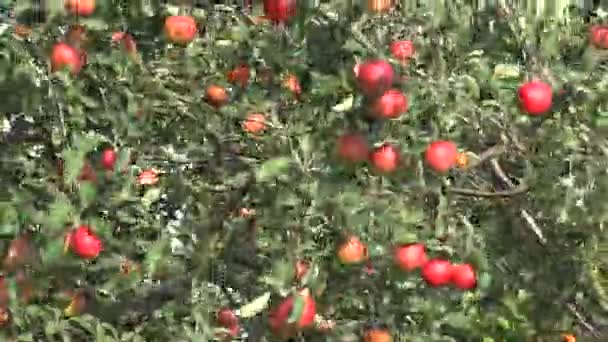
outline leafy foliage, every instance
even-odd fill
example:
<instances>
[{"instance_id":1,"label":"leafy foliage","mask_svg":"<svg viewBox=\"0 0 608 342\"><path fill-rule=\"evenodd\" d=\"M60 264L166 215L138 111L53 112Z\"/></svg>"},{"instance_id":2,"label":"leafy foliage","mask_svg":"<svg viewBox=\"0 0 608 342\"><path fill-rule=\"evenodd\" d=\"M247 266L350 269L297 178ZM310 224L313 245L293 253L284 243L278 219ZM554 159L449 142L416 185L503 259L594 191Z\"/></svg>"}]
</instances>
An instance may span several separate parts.
<instances>
[{"instance_id":1,"label":"leafy foliage","mask_svg":"<svg viewBox=\"0 0 608 342\"><path fill-rule=\"evenodd\" d=\"M317 303L318 327L303 333L306 340L357 341L370 321L383 321L397 341L554 341L564 332L600 338L608 328L608 237L605 233L608 150L605 134L608 84L604 51L588 45L588 18L574 15L558 19L528 17L514 9L479 10L455 0L448 8L402 6L387 14L373 15L337 1L314 8L301 4L297 17L282 28L226 5L196 7L153 1L99 1L94 15L86 18L71 15L51 0L45 11L19 4L0 34L0 89L5 130L0 141L0 233L5 254L0 302L8 302L11 320L2 331L7 340L210 341L218 335L215 312L225 306L239 311L242 338L273 341L266 322L270 308L302 285L310 288ZM409 242L424 242L430 256L472 263L479 274L475 291L429 288L416 273L406 274L393 265L392 247ZM410 110L398 119L381 122L367 117L368 103L357 90L352 67L370 57L390 60L399 78L396 87L407 95ZM373 146L391 141L403 155L403 167L391 175L378 175L365 165L348 165L335 158L335 142L342 133L364 131ZM554 88L554 106L549 114L537 118L521 114L516 95L520 83L540 77ZM438 139L452 140L467 157L467 165L441 176L429 170L422 157L427 144ZM66 231L82 223L92 227L105 246L98 259L86 262L65 251ZM78 75L49 71L49 51L56 42L69 40L87 53L87 64ZM163 34L164 17L180 13L193 14L199 25L199 37L186 47L171 45ZM339 264L335 252L343 238L355 234L369 247L369 264L349 266ZM396 39L412 39L417 53L407 64L390 57L389 44ZM228 89L229 103L218 108L207 103L206 88L214 84ZM266 113L265 131L254 134L243 130L242 123L250 112ZM241 64L249 65L248 85L230 84L225 74ZM119 152L114 170L103 170L100 152L111 146ZM138 46L134 55L112 38L112 32L130 33ZM308 260L312 266L304 278L294 282L296 260ZM288 322L295 322L304 309L304 300L297 296ZM85 27L86 37L68 33L75 23ZM289 75L299 81L301 93L284 81ZM32 248L19 247L18 257L10 253L19 239ZM331 329L320 329L320 322L331 322Z\"/></svg>"}]
</instances>

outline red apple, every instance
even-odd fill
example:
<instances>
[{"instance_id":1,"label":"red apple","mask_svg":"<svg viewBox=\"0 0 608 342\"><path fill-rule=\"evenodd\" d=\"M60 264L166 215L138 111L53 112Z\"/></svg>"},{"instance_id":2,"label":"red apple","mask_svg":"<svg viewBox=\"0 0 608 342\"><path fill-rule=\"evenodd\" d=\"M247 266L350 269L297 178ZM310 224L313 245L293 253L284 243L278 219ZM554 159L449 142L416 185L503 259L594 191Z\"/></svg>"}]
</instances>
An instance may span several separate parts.
<instances>
[{"instance_id":1,"label":"red apple","mask_svg":"<svg viewBox=\"0 0 608 342\"><path fill-rule=\"evenodd\" d=\"M422 269L421 273L423 278L430 286L437 287L441 286L446 285L452 281L452 270L450 262L446 260L440 259L432 259L425 264Z\"/></svg>"},{"instance_id":2,"label":"red apple","mask_svg":"<svg viewBox=\"0 0 608 342\"><path fill-rule=\"evenodd\" d=\"M403 245L397 247L394 252L394 260L397 266L401 269L405 271L412 271L423 266L427 263L428 259L426 253L424 244L418 243L413 244Z\"/></svg>"},{"instance_id":3,"label":"red apple","mask_svg":"<svg viewBox=\"0 0 608 342\"><path fill-rule=\"evenodd\" d=\"M366 137L359 133L347 133L339 137L337 144L337 153L340 158L346 161L351 162L362 162L368 159L369 151L368 143Z\"/></svg>"},{"instance_id":4,"label":"red apple","mask_svg":"<svg viewBox=\"0 0 608 342\"><path fill-rule=\"evenodd\" d=\"M397 41L393 41L390 45L390 51L394 58L398 60L403 62L408 60L415 54L415 49L412 40L399 40Z\"/></svg>"},{"instance_id":5,"label":"red apple","mask_svg":"<svg viewBox=\"0 0 608 342\"><path fill-rule=\"evenodd\" d=\"M292 313L296 297L292 295L284 299L269 315L269 323L272 331L277 335L285 337L291 336L296 332L311 326L314 322L316 314L316 304L311 294L309 289L306 288L302 290L298 294L304 301L304 305L299 319L291 325L287 322Z\"/></svg>"},{"instance_id":6,"label":"red apple","mask_svg":"<svg viewBox=\"0 0 608 342\"><path fill-rule=\"evenodd\" d=\"M117 160L117 155L116 151L112 148L111 147L106 149L102 152L101 159L101 164L103 168L109 171L113 171Z\"/></svg>"},{"instance_id":7,"label":"red apple","mask_svg":"<svg viewBox=\"0 0 608 342\"><path fill-rule=\"evenodd\" d=\"M608 26L600 25L595 25L590 28L590 42L596 47L602 49L608 49Z\"/></svg>"},{"instance_id":8,"label":"red apple","mask_svg":"<svg viewBox=\"0 0 608 342\"><path fill-rule=\"evenodd\" d=\"M466 290L475 288L477 283L475 270L472 265L468 264L456 264L452 266L452 276L451 281L454 286L459 289Z\"/></svg>"},{"instance_id":9,"label":"red apple","mask_svg":"<svg viewBox=\"0 0 608 342\"><path fill-rule=\"evenodd\" d=\"M74 75L79 73L82 67L86 62L86 58L81 51L65 43L58 43L53 46L50 58L51 62L51 71L53 72L61 70L66 68Z\"/></svg>"},{"instance_id":10,"label":"red apple","mask_svg":"<svg viewBox=\"0 0 608 342\"><path fill-rule=\"evenodd\" d=\"M359 88L364 94L370 97L374 97L382 94L392 86L394 77L393 69L390 63L385 60L379 59L372 59L359 64L356 70L356 75Z\"/></svg>"},{"instance_id":11,"label":"red apple","mask_svg":"<svg viewBox=\"0 0 608 342\"><path fill-rule=\"evenodd\" d=\"M444 173L450 170L456 163L458 156L458 150L455 144L450 141L439 140L431 143L426 149L424 157L427 164L430 168L439 173Z\"/></svg>"},{"instance_id":12,"label":"red apple","mask_svg":"<svg viewBox=\"0 0 608 342\"><path fill-rule=\"evenodd\" d=\"M408 110L408 102L407 98L400 90L396 89L390 89L382 95L374 100L371 108L373 116L380 119L392 119L397 118Z\"/></svg>"},{"instance_id":13,"label":"red apple","mask_svg":"<svg viewBox=\"0 0 608 342\"><path fill-rule=\"evenodd\" d=\"M264 13L266 18L274 22L283 22L287 21L296 15L297 9L297 0L264 0L263 3Z\"/></svg>"},{"instance_id":14,"label":"red apple","mask_svg":"<svg viewBox=\"0 0 608 342\"><path fill-rule=\"evenodd\" d=\"M228 330L224 335L219 337L228 340L230 340L238 335L240 329L239 322L238 318L233 310L227 308L223 308L217 312L216 318L216 322L218 326L225 328Z\"/></svg>"},{"instance_id":15,"label":"red apple","mask_svg":"<svg viewBox=\"0 0 608 342\"><path fill-rule=\"evenodd\" d=\"M551 86L543 82L536 80L524 84L519 88L518 93L519 100L521 109L527 114L535 116L544 114L550 110L552 106L552 91Z\"/></svg>"},{"instance_id":16,"label":"red apple","mask_svg":"<svg viewBox=\"0 0 608 342\"><path fill-rule=\"evenodd\" d=\"M395 171L399 166L401 158L398 150L392 144L386 143L374 149L370 154L369 158L372 166L377 172L384 173L390 173Z\"/></svg>"},{"instance_id":17,"label":"red apple","mask_svg":"<svg viewBox=\"0 0 608 342\"><path fill-rule=\"evenodd\" d=\"M168 40L173 43L181 45L186 45L194 40L198 31L197 25L195 20L192 16L182 15L176 15L167 17L164 24L164 32Z\"/></svg>"},{"instance_id":18,"label":"red apple","mask_svg":"<svg viewBox=\"0 0 608 342\"><path fill-rule=\"evenodd\" d=\"M74 254L84 259L93 259L98 256L102 249L102 243L100 239L93 233L90 227L85 225L81 225L70 233L69 232L70 236L68 240L69 245Z\"/></svg>"}]
</instances>

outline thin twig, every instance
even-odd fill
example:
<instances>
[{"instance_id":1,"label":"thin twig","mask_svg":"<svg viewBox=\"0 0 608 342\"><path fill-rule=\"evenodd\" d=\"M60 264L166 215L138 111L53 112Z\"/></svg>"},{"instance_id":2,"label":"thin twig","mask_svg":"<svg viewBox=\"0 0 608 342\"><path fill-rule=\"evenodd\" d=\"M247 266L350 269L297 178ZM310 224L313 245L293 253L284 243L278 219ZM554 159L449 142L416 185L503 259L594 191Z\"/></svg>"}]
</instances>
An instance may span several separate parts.
<instances>
[{"instance_id":1,"label":"thin twig","mask_svg":"<svg viewBox=\"0 0 608 342\"><path fill-rule=\"evenodd\" d=\"M534 232L538 239L541 244L544 245L547 243L547 240L536 222L532 216L524 209L523 209L521 210L520 211L520 215L530 229Z\"/></svg>"},{"instance_id":2,"label":"thin twig","mask_svg":"<svg viewBox=\"0 0 608 342\"><path fill-rule=\"evenodd\" d=\"M539 241L542 245L546 245L547 241L542 231L530 213L524 209L520 209L520 215L526 224L529 229L536 235ZM493 158L490 161L494 173L504 184L513 189L516 189L517 187L506 174L500 165L497 159Z\"/></svg>"},{"instance_id":3,"label":"thin twig","mask_svg":"<svg viewBox=\"0 0 608 342\"><path fill-rule=\"evenodd\" d=\"M569 303L567 306L568 310L578 319L579 323L589 331L595 338L599 338L601 336L600 335L595 328L589 323L586 320L573 304Z\"/></svg>"},{"instance_id":4,"label":"thin twig","mask_svg":"<svg viewBox=\"0 0 608 342\"><path fill-rule=\"evenodd\" d=\"M457 188L453 187L447 189L448 192L456 194L465 196L482 197L509 197L519 195L524 193L528 191L528 186L524 184L520 184L520 185L512 189L503 191L484 191L472 189L461 188Z\"/></svg>"},{"instance_id":5,"label":"thin twig","mask_svg":"<svg viewBox=\"0 0 608 342\"><path fill-rule=\"evenodd\" d=\"M503 145L495 145L480 153L477 160L472 161L467 167L467 169L470 169L478 166L484 162L488 159L496 157L506 152L506 147Z\"/></svg>"}]
</instances>

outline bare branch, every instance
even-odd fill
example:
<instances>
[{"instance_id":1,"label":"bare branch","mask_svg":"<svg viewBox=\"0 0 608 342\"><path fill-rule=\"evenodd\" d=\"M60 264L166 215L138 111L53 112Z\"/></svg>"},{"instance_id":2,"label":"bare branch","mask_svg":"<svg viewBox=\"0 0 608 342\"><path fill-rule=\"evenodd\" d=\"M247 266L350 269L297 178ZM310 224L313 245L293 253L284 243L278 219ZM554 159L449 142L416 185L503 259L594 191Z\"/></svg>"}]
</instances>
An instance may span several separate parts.
<instances>
[{"instance_id":1,"label":"bare branch","mask_svg":"<svg viewBox=\"0 0 608 342\"><path fill-rule=\"evenodd\" d=\"M509 197L523 194L528 191L528 186L524 184L520 184L519 186L509 190L503 191L484 191L472 189L460 188L456 188L452 187L447 189L448 192L456 194L465 196L480 197Z\"/></svg>"}]
</instances>

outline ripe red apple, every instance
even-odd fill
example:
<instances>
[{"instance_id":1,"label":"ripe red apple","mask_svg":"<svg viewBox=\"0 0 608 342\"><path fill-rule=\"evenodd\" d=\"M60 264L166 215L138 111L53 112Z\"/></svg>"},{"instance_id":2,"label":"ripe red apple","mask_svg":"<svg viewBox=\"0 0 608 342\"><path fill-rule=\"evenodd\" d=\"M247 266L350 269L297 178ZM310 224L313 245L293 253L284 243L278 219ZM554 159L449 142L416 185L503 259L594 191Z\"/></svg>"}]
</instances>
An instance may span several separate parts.
<instances>
[{"instance_id":1,"label":"ripe red apple","mask_svg":"<svg viewBox=\"0 0 608 342\"><path fill-rule=\"evenodd\" d=\"M374 97L382 94L392 86L394 77L394 72L390 63L381 59L374 59L372 60L368 60L358 65L356 72L357 82L360 89L364 94L370 97Z\"/></svg>"},{"instance_id":2,"label":"ripe red apple","mask_svg":"<svg viewBox=\"0 0 608 342\"><path fill-rule=\"evenodd\" d=\"M92 14L95 10L96 4L95 0L64 0L64 6L67 11L74 15L83 16L88 16Z\"/></svg>"},{"instance_id":3,"label":"ripe red apple","mask_svg":"<svg viewBox=\"0 0 608 342\"><path fill-rule=\"evenodd\" d=\"M68 241L70 247L74 254L84 259L93 259L98 256L102 249L102 243L100 239L93 233L90 227L85 225L81 225L71 232Z\"/></svg>"},{"instance_id":4,"label":"ripe red apple","mask_svg":"<svg viewBox=\"0 0 608 342\"><path fill-rule=\"evenodd\" d=\"M75 48L67 44L63 43L58 43L53 46L50 58L51 62L51 71L53 72L68 68L71 73L75 75L79 73L82 67L85 63L82 52Z\"/></svg>"},{"instance_id":5,"label":"ripe red apple","mask_svg":"<svg viewBox=\"0 0 608 342\"><path fill-rule=\"evenodd\" d=\"M369 158L372 166L377 172L384 173L390 173L395 171L399 166L401 159L399 151L392 144L386 143L374 149L370 154Z\"/></svg>"},{"instance_id":6,"label":"ripe red apple","mask_svg":"<svg viewBox=\"0 0 608 342\"><path fill-rule=\"evenodd\" d=\"M217 312L216 317L216 322L218 326L225 328L228 330L224 335L219 337L228 340L230 340L238 335L240 329L238 317L236 315L234 311L228 308L223 308Z\"/></svg>"},{"instance_id":7,"label":"ripe red apple","mask_svg":"<svg viewBox=\"0 0 608 342\"><path fill-rule=\"evenodd\" d=\"M396 89L390 89L382 95L374 100L371 108L373 116L380 119L392 119L397 118L408 110L408 102L407 98L400 90Z\"/></svg>"},{"instance_id":8,"label":"ripe red apple","mask_svg":"<svg viewBox=\"0 0 608 342\"><path fill-rule=\"evenodd\" d=\"M234 83L242 87L246 87L248 85L250 76L250 71L249 66L245 64L241 64L236 67L232 70L227 73L227 78L230 83Z\"/></svg>"},{"instance_id":9,"label":"ripe red apple","mask_svg":"<svg viewBox=\"0 0 608 342\"><path fill-rule=\"evenodd\" d=\"M424 280L431 286L436 287L446 285L452 280L452 270L450 262L446 260L440 259L432 259L425 264L422 268L422 272L421 273Z\"/></svg>"},{"instance_id":10,"label":"ripe red apple","mask_svg":"<svg viewBox=\"0 0 608 342\"><path fill-rule=\"evenodd\" d=\"M287 21L296 15L297 9L297 0L264 0L263 3L264 13L266 18L274 22L283 22Z\"/></svg>"},{"instance_id":11,"label":"ripe red apple","mask_svg":"<svg viewBox=\"0 0 608 342\"><path fill-rule=\"evenodd\" d=\"M229 102L229 95L225 88L214 84L208 86L205 93L205 97L208 103L214 107L219 108Z\"/></svg>"},{"instance_id":12,"label":"ripe red apple","mask_svg":"<svg viewBox=\"0 0 608 342\"><path fill-rule=\"evenodd\" d=\"M536 80L524 84L519 88L518 93L519 100L521 109L527 114L535 116L544 114L550 110L552 106L552 91L551 86L543 82Z\"/></svg>"},{"instance_id":13,"label":"ripe red apple","mask_svg":"<svg viewBox=\"0 0 608 342\"><path fill-rule=\"evenodd\" d=\"M269 325L274 334L283 337L291 336L296 332L311 326L314 322L316 311L316 304L308 288L301 290L298 295L303 297L304 305L299 319L292 324L287 323L292 312L296 297L293 295L286 298L269 314Z\"/></svg>"},{"instance_id":14,"label":"ripe red apple","mask_svg":"<svg viewBox=\"0 0 608 342\"><path fill-rule=\"evenodd\" d=\"M195 20L192 16L184 15L176 15L167 17L164 24L164 32L169 41L176 44L182 45L186 45L194 40L198 31L197 25Z\"/></svg>"},{"instance_id":15,"label":"ripe red apple","mask_svg":"<svg viewBox=\"0 0 608 342\"><path fill-rule=\"evenodd\" d=\"M608 26L600 25L593 25L590 29L590 42L596 47L602 49L608 49Z\"/></svg>"},{"instance_id":16,"label":"ripe red apple","mask_svg":"<svg viewBox=\"0 0 608 342\"><path fill-rule=\"evenodd\" d=\"M415 49L412 40L399 40L397 41L393 41L390 45L390 51L394 58L398 60L403 62L408 60L415 54Z\"/></svg>"},{"instance_id":17,"label":"ripe red apple","mask_svg":"<svg viewBox=\"0 0 608 342\"><path fill-rule=\"evenodd\" d=\"M425 245L420 243L411 244L403 245L397 247L394 252L394 260L397 266L401 269L405 271L412 271L425 265L428 260L425 249Z\"/></svg>"},{"instance_id":18,"label":"ripe red apple","mask_svg":"<svg viewBox=\"0 0 608 342\"><path fill-rule=\"evenodd\" d=\"M110 147L105 149L102 153L101 158L101 164L103 168L109 171L113 171L117 160L117 154L115 150Z\"/></svg>"},{"instance_id":19,"label":"ripe red apple","mask_svg":"<svg viewBox=\"0 0 608 342\"><path fill-rule=\"evenodd\" d=\"M451 281L454 286L459 289L466 290L472 289L476 287L477 283L475 270L472 265L468 264L456 264L452 266L452 276Z\"/></svg>"},{"instance_id":20,"label":"ripe red apple","mask_svg":"<svg viewBox=\"0 0 608 342\"><path fill-rule=\"evenodd\" d=\"M347 133L339 137L337 144L337 153L340 158L346 161L351 162L362 162L368 159L369 152L369 148L368 143L366 137L359 133Z\"/></svg>"},{"instance_id":21,"label":"ripe red apple","mask_svg":"<svg viewBox=\"0 0 608 342\"><path fill-rule=\"evenodd\" d=\"M458 155L458 150L455 144L450 141L438 140L430 143L426 150L424 155L425 161L430 168L439 173L444 173L450 170L456 163Z\"/></svg>"}]
</instances>

